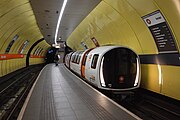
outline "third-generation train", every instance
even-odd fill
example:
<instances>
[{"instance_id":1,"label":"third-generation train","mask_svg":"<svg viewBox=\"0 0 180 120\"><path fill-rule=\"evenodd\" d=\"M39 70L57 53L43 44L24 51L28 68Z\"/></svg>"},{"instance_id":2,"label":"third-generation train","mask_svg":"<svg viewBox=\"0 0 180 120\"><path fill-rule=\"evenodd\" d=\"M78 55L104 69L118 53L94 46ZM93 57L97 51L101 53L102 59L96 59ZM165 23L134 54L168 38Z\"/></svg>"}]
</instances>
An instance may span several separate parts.
<instances>
[{"instance_id":1,"label":"third-generation train","mask_svg":"<svg viewBox=\"0 0 180 120\"><path fill-rule=\"evenodd\" d=\"M137 89L140 85L140 76L141 72L140 67L140 61L138 56L135 52L130 49L126 47L118 46L100 46L102 47L91 48L93 49L88 49L84 51L80 51L72 52L66 55L65 58L65 65L71 70L83 78L88 82L100 89L113 91L111 92L116 93Z\"/></svg>"}]
</instances>

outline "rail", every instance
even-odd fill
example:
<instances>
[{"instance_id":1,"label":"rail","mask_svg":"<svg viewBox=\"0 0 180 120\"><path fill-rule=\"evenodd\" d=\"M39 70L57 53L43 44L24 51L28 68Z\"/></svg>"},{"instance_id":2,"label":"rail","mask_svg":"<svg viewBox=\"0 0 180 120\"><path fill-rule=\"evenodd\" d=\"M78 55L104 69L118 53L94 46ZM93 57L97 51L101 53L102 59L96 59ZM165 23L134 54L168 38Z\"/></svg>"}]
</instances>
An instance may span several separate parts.
<instances>
[{"instance_id":1,"label":"rail","mask_svg":"<svg viewBox=\"0 0 180 120\"><path fill-rule=\"evenodd\" d=\"M138 116L143 119L150 120L175 120L180 119L180 102L177 100L173 100L175 99L164 97L166 96L159 95L143 89L139 89L140 92L135 95L133 99L134 100L129 100L119 101L118 103L126 108Z\"/></svg>"},{"instance_id":2,"label":"rail","mask_svg":"<svg viewBox=\"0 0 180 120\"><path fill-rule=\"evenodd\" d=\"M30 66L29 68L25 69L20 72L22 74L15 74L11 77L10 77L6 80L2 80L4 81L0 86L0 88L2 88L0 92L0 119L5 120L17 119L20 109L21 108L28 93L32 85L39 73L43 66L44 65L39 65L37 66Z\"/></svg>"}]
</instances>

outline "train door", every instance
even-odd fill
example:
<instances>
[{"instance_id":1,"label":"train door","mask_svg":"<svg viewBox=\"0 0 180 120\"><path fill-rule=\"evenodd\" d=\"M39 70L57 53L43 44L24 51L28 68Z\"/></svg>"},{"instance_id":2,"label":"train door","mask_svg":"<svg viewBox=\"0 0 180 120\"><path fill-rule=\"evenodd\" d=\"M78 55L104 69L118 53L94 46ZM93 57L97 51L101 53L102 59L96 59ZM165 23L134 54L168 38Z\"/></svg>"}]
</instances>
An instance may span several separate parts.
<instances>
[{"instance_id":1,"label":"train door","mask_svg":"<svg viewBox=\"0 0 180 120\"><path fill-rule=\"evenodd\" d=\"M89 61L90 63L88 67L90 67L90 71L88 71L87 76L90 82L94 84L96 84L98 79L97 76L98 76L97 73L97 64L99 56L99 54L93 54L91 60Z\"/></svg>"},{"instance_id":2,"label":"train door","mask_svg":"<svg viewBox=\"0 0 180 120\"><path fill-rule=\"evenodd\" d=\"M70 63L72 55L74 52L72 52L66 57L68 57L68 61L67 62L68 68L70 68Z\"/></svg>"},{"instance_id":3,"label":"train door","mask_svg":"<svg viewBox=\"0 0 180 120\"><path fill-rule=\"evenodd\" d=\"M88 49L90 50L87 50L83 56L81 67L81 75L84 79L85 77L85 67L86 61L88 54L92 49Z\"/></svg>"}]
</instances>

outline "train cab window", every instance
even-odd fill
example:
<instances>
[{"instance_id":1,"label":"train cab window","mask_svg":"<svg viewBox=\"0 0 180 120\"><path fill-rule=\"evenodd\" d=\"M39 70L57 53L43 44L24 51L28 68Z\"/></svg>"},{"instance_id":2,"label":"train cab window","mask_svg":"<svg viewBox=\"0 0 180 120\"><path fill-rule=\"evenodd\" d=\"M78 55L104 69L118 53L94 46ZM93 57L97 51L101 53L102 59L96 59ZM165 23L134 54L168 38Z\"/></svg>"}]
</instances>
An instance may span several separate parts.
<instances>
[{"instance_id":1,"label":"train cab window","mask_svg":"<svg viewBox=\"0 0 180 120\"><path fill-rule=\"evenodd\" d=\"M96 67L97 62L99 55L97 54L96 53L93 57L91 64L91 68L95 69Z\"/></svg>"},{"instance_id":2,"label":"train cab window","mask_svg":"<svg viewBox=\"0 0 180 120\"><path fill-rule=\"evenodd\" d=\"M132 51L128 49L124 48L116 48L114 49L113 49L104 54L103 58L101 65L101 72L103 73L103 77L105 84L106 87L113 88L122 88L122 89L134 87L135 82L136 78L137 68L137 55Z\"/></svg>"}]
</instances>

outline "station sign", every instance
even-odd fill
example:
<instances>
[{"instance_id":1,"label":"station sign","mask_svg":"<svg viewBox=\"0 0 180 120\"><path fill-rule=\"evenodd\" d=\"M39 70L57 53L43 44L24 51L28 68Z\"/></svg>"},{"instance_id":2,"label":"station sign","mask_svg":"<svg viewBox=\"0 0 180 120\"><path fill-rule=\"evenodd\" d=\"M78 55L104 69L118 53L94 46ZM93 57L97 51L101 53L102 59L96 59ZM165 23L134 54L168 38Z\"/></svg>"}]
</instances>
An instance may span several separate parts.
<instances>
[{"instance_id":1,"label":"station sign","mask_svg":"<svg viewBox=\"0 0 180 120\"><path fill-rule=\"evenodd\" d=\"M154 12L144 16L142 18L145 23L149 29L154 39L159 52L160 53L174 53L178 52L176 44L175 39L169 26L166 20L162 14L159 10L158 10Z\"/></svg>"},{"instance_id":2,"label":"station sign","mask_svg":"<svg viewBox=\"0 0 180 120\"><path fill-rule=\"evenodd\" d=\"M91 39L96 47L99 47L100 46L98 40L94 37L91 38Z\"/></svg>"},{"instance_id":3,"label":"station sign","mask_svg":"<svg viewBox=\"0 0 180 120\"><path fill-rule=\"evenodd\" d=\"M24 50L27 46L29 42L29 40L26 40L21 46L18 51L19 54L22 54Z\"/></svg>"},{"instance_id":4,"label":"station sign","mask_svg":"<svg viewBox=\"0 0 180 120\"><path fill-rule=\"evenodd\" d=\"M20 36L16 34L10 42L6 49L5 54L9 53L10 50L14 43L19 37Z\"/></svg>"},{"instance_id":5,"label":"station sign","mask_svg":"<svg viewBox=\"0 0 180 120\"><path fill-rule=\"evenodd\" d=\"M0 60L2 60L15 59L24 58L24 55L22 54L0 54Z\"/></svg>"},{"instance_id":6,"label":"station sign","mask_svg":"<svg viewBox=\"0 0 180 120\"><path fill-rule=\"evenodd\" d=\"M64 42L60 42L62 43L52 44L52 47L59 48L64 48L65 47L65 43Z\"/></svg>"}]
</instances>

